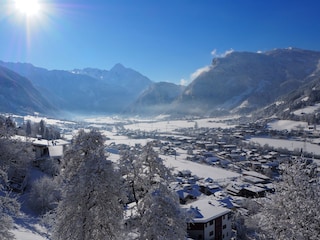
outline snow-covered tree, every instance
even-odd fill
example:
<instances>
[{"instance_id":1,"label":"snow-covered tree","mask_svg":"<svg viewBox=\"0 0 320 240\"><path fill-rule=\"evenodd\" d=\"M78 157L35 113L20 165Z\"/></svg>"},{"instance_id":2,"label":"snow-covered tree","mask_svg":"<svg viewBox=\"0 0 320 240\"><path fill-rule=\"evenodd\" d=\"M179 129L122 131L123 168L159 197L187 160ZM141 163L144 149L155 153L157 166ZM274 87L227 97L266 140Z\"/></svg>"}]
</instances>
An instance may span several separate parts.
<instances>
[{"instance_id":1,"label":"snow-covered tree","mask_svg":"<svg viewBox=\"0 0 320 240\"><path fill-rule=\"evenodd\" d=\"M270 197L264 202L262 202L262 212L255 216L259 220L260 234L261 239L308 239L313 240L320 239L320 182L319 177L316 172L316 165L307 163L302 159L301 159L285 166L281 181L276 186L276 193L268 196Z\"/></svg>"},{"instance_id":2,"label":"snow-covered tree","mask_svg":"<svg viewBox=\"0 0 320 240\"><path fill-rule=\"evenodd\" d=\"M64 167L62 174L64 183L63 188L63 200L58 204L56 223L53 229L53 239L58 240L62 239L75 240L89 240L122 239L121 235L122 229L123 207L120 202L121 192L121 185L119 175L114 168L112 163L106 159L104 143L104 138L100 132L93 130L88 133L80 129L69 150L66 151L64 158Z\"/></svg>"},{"instance_id":3,"label":"snow-covered tree","mask_svg":"<svg viewBox=\"0 0 320 240\"><path fill-rule=\"evenodd\" d=\"M13 135L14 135L15 131L16 131L16 127L15 122L11 119L13 118L8 117L0 116L0 138L7 138Z\"/></svg>"},{"instance_id":4,"label":"snow-covered tree","mask_svg":"<svg viewBox=\"0 0 320 240\"><path fill-rule=\"evenodd\" d=\"M59 187L60 187L55 180L55 179L45 176L33 182L30 193L29 194L29 204L32 209L38 214L39 214L43 215L49 211L54 210L61 196Z\"/></svg>"},{"instance_id":5,"label":"snow-covered tree","mask_svg":"<svg viewBox=\"0 0 320 240\"><path fill-rule=\"evenodd\" d=\"M32 132L31 121L29 120L27 120L26 125L26 130L25 128L26 135L27 137L31 136Z\"/></svg>"},{"instance_id":6,"label":"snow-covered tree","mask_svg":"<svg viewBox=\"0 0 320 240\"><path fill-rule=\"evenodd\" d=\"M168 182L172 177L170 170L166 167L164 165L162 161L159 157L157 153L153 149L151 142L144 146L141 151L137 149L130 151L125 151L121 153L120 164L121 173L124 175L126 181L129 188L130 194L132 194L133 199L137 204L140 199L144 197L145 195L154 184L162 179L162 181Z\"/></svg>"},{"instance_id":7,"label":"snow-covered tree","mask_svg":"<svg viewBox=\"0 0 320 240\"><path fill-rule=\"evenodd\" d=\"M173 178L170 170L164 165L162 160L154 150L151 141L144 146L140 152L135 151L122 154L121 161L121 169L128 170L121 173L125 173L126 180L128 181L137 206L137 215L134 216L134 224L131 226L133 231L137 231L140 239L185 239L187 227L185 216L179 205L179 200L177 194L170 188L170 184Z\"/></svg>"},{"instance_id":8,"label":"snow-covered tree","mask_svg":"<svg viewBox=\"0 0 320 240\"><path fill-rule=\"evenodd\" d=\"M0 115L0 169L6 173L8 180L12 183L11 186L16 189L12 190L24 190L18 188L25 183L26 178L29 168L31 164L32 155L32 147L30 143L24 143L18 140L12 138L16 131L15 124L11 118L5 118Z\"/></svg>"},{"instance_id":9,"label":"snow-covered tree","mask_svg":"<svg viewBox=\"0 0 320 240\"><path fill-rule=\"evenodd\" d=\"M182 210L180 206L179 201L177 194L170 189L165 184L159 183L158 186L150 190L143 199L139 202L139 206L141 217L139 226L140 238L142 240L168 240L185 239L187 235L187 231L186 212Z\"/></svg>"},{"instance_id":10,"label":"snow-covered tree","mask_svg":"<svg viewBox=\"0 0 320 240\"><path fill-rule=\"evenodd\" d=\"M13 141L9 138L14 134L15 130L15 125L11 118L6 118L0 115L0 238L4 240L10 239L14 239L13 235L10 231L13 227L13 217L18 213L20 206L16 199L10 196L9 192L7 190L9 189L8 180L8 173L12 173L14 169L19 169L23 164L21 160L25 157L24 152L25 148L21 146L19 142Z\"/></svg>"},{"instance_id":11,"label":"snow-covered tree","mask_svg":"<svg viewBox=\"0 0 320 240\"><path fill-rule=\"evenodd\" d=\"M9 240L14 239L14 236L11 231L13 228L13 220L12 216L16 215L18 213L20 206L16 199L11 197L10 197L8 193L4 191L6 186L7 178L6 173L0 169L0 239L5 240Z\"/></svg>"}]
</instances>

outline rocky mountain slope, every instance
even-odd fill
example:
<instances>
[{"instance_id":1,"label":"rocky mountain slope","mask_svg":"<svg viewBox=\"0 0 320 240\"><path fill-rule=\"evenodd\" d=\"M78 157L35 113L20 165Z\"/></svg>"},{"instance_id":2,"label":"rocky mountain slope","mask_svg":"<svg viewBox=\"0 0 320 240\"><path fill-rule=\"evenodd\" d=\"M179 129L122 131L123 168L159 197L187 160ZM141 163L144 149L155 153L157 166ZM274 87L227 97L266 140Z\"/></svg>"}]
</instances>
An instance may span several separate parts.
<instances>
[{"instance_id":1,"label":"rocky mountain slope","mask_svg":"<svg viewBox=\"0 0 320 240\"><path fill-rule=\"evenodd\" d=\"M175 103L175 112L192 114L211 115L215 113L228 112L247 113L267 105L273 102L278 98L298 88L304 84L312 80L313 76L319 76L320 56L320 52L288 48L290 49L278 49L263 53L239 52L233 52L224 57L213 59L212 63L208 71L204 72L193 81L185 90Z\"/></svg>"},{"instance_id":2,"label":"rocky mountain slope","mask_svg":"<svg viewBox=\"0 0 320 240\"><path fill-rule=\"evenodd\" d=\"M75 73L89 76L103 81L111 85L114 85L123 88L130 93L137 97L145 90L147 86L151 85L153 82L149 79L133 69L124 67L123 65L118 63L110 71L92 68L79 69L75 69L71 72Z\"/></svg>"},{"instance_id":3,"label":"rocky mountain slope","mask_svg":"<svg viewBox=\"0 0 320 240\"><path fill-rule=\"evenodd\" d=\"M16 113L23 114L37 112L48 114L53 114L56 110L40 93L33 85L29 80L10 70L4 67L0 67L0 112Z\"/></svg>"},{"instance_id":4,"label":"rocky mountain slope","mask_svg":"<svg viewBox=\"0 0 320 240\"><path fill-rule=\"evenodd\" d=\"M284 95L280 97L276 101L269 105L265 107L254 112L253 113L254 118L269 117L278 117L282 119L301 120L309 122L311 124L320 121L320 77L314 77L314 79L306 83L288 94Z\"/></svg>"},{"instance_id":5,"label":"rocky mountain slope","mask_svg":"<svg viewBox=\"0 0 320 240\"><path fill-rule=\"evenodd\" d=\"M0 62L0 65L5 66L28 78L43 95L43 96L60 110L81 113L100 113L109 114L122 112L140 93L152 83L152 81L133 70L126 68L119 64L109 71L99 70L104 75L99 75L97 70L93 71L94 69L68 71L56 70L51 71L41 68L36 67L30 64L20 63L10 63Z\"/></svg>"},{"instance_id":6,"label":"rocky mountain slope","mask_svg":"<svg viewBox=\"0 0 320 240\"><path fill-rule=\"evenodd\" d=\"M50 104L63 111L76 112L86 114L120 114L147 115L168 114L172 116L183 116L187 115L204 116L210 116L220 114L238 113L246 115L255 111L262 115L278 114L282 112L282 116L291 115L290 111L285 114L287 108L286 104L292 106L314 102L318 97L318 88L320 76L320 52L293 48L277 49L261 53L245 52L233 52L223 57L214 58L210 66L204 71L185 88L171 83L154 83L149 79L136 71L125 67L120 64L115 65L110 71L91 68L77 69L70 71L54 70L50 71L45 69L36 67L30 64L0 62L0 66L6 67L29 79L44 99L44 105ZM289 102L284 104L278 104L281 102Z\"/></svg>"}]
</instances>

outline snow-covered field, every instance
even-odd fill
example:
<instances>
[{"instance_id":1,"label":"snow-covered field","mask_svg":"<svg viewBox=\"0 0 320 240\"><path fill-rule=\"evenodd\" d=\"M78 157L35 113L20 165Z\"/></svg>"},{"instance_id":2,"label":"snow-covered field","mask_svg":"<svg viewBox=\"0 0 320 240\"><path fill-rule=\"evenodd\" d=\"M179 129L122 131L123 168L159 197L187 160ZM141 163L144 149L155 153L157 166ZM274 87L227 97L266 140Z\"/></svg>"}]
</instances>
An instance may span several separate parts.
<instances>
[{"instance_id":1,"label":"snow-covered field","mask_svg":"<svg viewBox=\"0 0 320 240\"><path fill-rule=\"evenodd\" d=\"M307 122L296 121L288 120L278 120L273 122L272 122L268 124L268 127L271 129L280 131L282 130L286 130L290 131L293 130L297 130L299 128L304 128L308 126Z\"/></svg>"},{"instance_id":2,"label":"snow-covered field","mask_svg":"<svg viewBox=\"0 0 320 240\"><path fill-rule=\"evenodd\" d=\"M231 179L236 178L240 176L238 173L218 167L191 161L186 159L187 155L183 150L178 149L178 153L176 156L172 155L159 155L163 160L165 165L170 168L173 168L174 173L184 170L189 170L195 175L201 178L211 178L216 181L220 182L223 181L227 181ZM119 154L113 154L111 153L108 158L110 161L117 162L119 158Z\"/></svg>"},{"instance_id":3,"label":"snow-covered field","mask_svg":"<svg viewBox=\"0 0 320 240\"><path fill-rule=\"evenodd\" d=\"M138 121L134 123L123 126L127 129L134 130L149 131L170 132L171 132L177 129L186 128L193 128L196 124L198 127L219 128L231 128L235 126L233 125L229 125L219 120L221 120L222 119L212 118L206 119L208 118L204 119L190 120L185 120L163 121L156 121L144 122Z\"/></svg>"},{"instance_id":4,"label":"snow-covered field","mask_svg":"<svg viewBox=\"0 0 320 240\"><path fill-rule=\"evenodd\" d=\"M291 151L298 150L298 151L302 149L306 152L317 154L320 154L320 146L315 144L310 143L308 142L291 140L279 139L266 138L258 137L253 137L248 140L248 141L260 144L262 147L266 144L273 147L278 148L286 148Z\"/></svg>"},{"instance_id":5,"label":"snow-covered field","mask_svg":"<svg viewBox=\"0 0 320 240\"><path fill-rule=\"evenodd\" d=\"M293 114L300 116L302 114L311 114L320 109L320 103L315 104L314 106L310 106L294 111Z\"/></svg>"},{"instance_id":6,"label":"snow-covered field","mask_svg":"<svg viewBox=\"0 0 320 240\"><path fill-rule=\"evenodd\" d=\"M18 225L15 225L14 230L12 231L15 236L16 240L45 240L49 238L43 237L37 232L31 230ZM33 226L36 228L40 228L41 227L37 225Z\"/></svg>"},{"instance_id":7,"label":"snow-covered field","mask_svg":"<svg viewBox=\"0 0 320 240\"><path fill-rule=\"evenodd\" d=\"M135 144L139 144L144 145L148 142L152 140L153 139L147 139L149 138L143 139L133 139L126 137L128 136L119 135L114 132L106 131L101 131L104 135L110 139L105 142L106 145L109 145L113 143L118 144L125 144L129 146L134 146Z\"/></svg>"},{"instance_id":8,"label":"snow-covered field","mask_svg":"<svg viewBox=\"0 0 320 240\"><path fill-rule=\"evenodd\" d=\"M185 159L186 156L182 155L177 156L177 157L169 155L170 156L166 155L167 156L161 156L162 160L163 159L166 166L169 167L173 168L175 172L185 170L189 170L195 175L202 178L211 178L216 181L220 182L221 181L225 181L229 179L235 178L240 176L239 174L234 172L223 169L219 167L211 166L208 165L190 161Z\"/></svg>"}]
</instances>

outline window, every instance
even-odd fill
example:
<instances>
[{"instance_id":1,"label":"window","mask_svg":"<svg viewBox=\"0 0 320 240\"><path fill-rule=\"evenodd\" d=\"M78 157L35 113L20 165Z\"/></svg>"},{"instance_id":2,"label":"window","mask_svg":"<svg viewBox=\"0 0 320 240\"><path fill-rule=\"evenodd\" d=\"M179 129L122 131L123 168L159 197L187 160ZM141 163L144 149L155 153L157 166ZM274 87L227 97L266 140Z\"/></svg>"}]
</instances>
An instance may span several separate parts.
<instances>
[{"instance_id":1,"label":"window","mask_svg":"<svg viewBox=\"0 0 320 240\"><path fill-rule=\"evenodd\" d=\"M225 215L223 215L223 221L225 219Z\"/></svg>"},{"instance_id":2,"label":"window","mask_svg":"<svg viewBox=\"0 0 320 240\"><path fill-rule=\"evenodd\" d=\"M212 230L209 234L211 237L213 235L213 231Z\"/></svg>"},{"instance_id":3,"label":"window","mask_svg":"<svg viewBox=\"0 0 320 240\"><path fill-rule=\"evenodd\" d=\"M226 229L226 225L227 224L223 225L223 229Z\"/></svg>"},{"instance_id":4,"label":"window","mask_svg":"<svg viewBox=\"0 0 320 240\"><path fill-rule=\"evenodd\" d=\"M215 220L212 220L208 223L211 225L213 225L213 221Z\"/></svg>"}]
</instances>

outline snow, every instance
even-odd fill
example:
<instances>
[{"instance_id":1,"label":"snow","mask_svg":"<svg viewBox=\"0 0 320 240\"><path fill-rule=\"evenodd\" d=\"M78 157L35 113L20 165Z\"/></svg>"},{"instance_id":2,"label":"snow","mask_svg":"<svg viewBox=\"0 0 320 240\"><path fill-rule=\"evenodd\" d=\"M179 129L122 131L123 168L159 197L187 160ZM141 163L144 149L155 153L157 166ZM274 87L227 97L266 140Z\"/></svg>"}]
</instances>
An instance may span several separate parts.
<instances>
[{"instance_id":1,"label":"snow","mask_svg":"<svg viewBox=\"0 0 320 240\"><path fill-rule=\"evenodd\" d=\"M187 128L191 128L195 127L196 122L198 126L198 127L217 128L231 128L235 126L233 125L229 125L223 122L216 118L209 118L207 119L189 120L184 120L164 121L160 121L144 122L138 121L132 124L130 124L124 125L125 128L130 130L134 130L149 131L171 132L177 129Z\"/></svg>"},{"instance_id":2,"label":"snow","mask_svg":"<svg viewBox=\"0 0 320 240\"><path fill-rule=\"evenodd\" d=\"M281 130L286 130L290 131L292 130L296 130L300 127L302 127L304 128L308 126L308 124L309 123L300 121L286 120L276 120L278 121L274 121L268 124L268 127L274 130L283 131Z\"/></svg>"},{"instance_id":3,"label":"snow","mask_svg":"<svg viewBox=\"0 0 320 240\"><path fill-rule=\"evenodd\" d=\"M60 126L64 126L66 124L76 124L75 122L59 120L57 119L53 119L39 116L35 116L27 115L28 116L24 116L24 121L30 120L32 122L41 122L39 121L44 120L47 124Z\"/></svg>"},{"instance_id":4,"label":"snow","mask_svg":"<svg viewBox=\"0 0 320 240\"><path fill-rule=\"evenodd\" d=\"M148 142L152 141L153 140L148 138L142 139L133 139L126 136L120 135L119 136L116 132L106 131L101 131L104 135L110 139L106 140L105 144L108 146L112 144L125 144L129 146L135 146L135 144L139 144L144 145Z\"/></svg>"},{"instance_id":5,"label":"snow","mask_svg":"<svg viewBox=\"0 0 320 240\"><path fill-rule=\"evenodd\" d=\"M257 137L253 137L248 140L251 142L257 143L263 146L266 144L273 147L277 148L281 147L282 148L286 148L290 151L298 150L302 149L306 152L317 154L317 155L320 154L320 146L318 145L307 142L294 140L277 139L267 138Z\"/></svg>"},{"instance_id":6,"label":"snow","mask_svg":"<svg viewBox=\"0 0 320 240\"><path fill-rule=\"evenodd\" d=\"M201 178L211 178L215 181L219 182L223 182L236 178L240 176L238 173L231 171L218 167L200 163L189 161L191 160L186 160L187 154L179 152L177 156L169 155L159 155L163 160L165 165L170 168L173 168L174 173L178 173L180 171L187 170L191 170L192 174L197 176ZM119 160L119 155L110 153L108 157L109 160L116 162ZM134 142L131 143L134 144Z\"/></svg>"},{"instance_id":7,"label":"snow","mask_svg":"<svg viewBox=\"0 0 320 240\"><path fill-rule=\"evenodd\" d=\"M190 204L184 205L183 208L188 209L192 209L192 214L194 214L195 215L194 222L199 222L204 223L202 222L207 222L220 216L222 216L232 211L226 208L221 206L220 204L208 197L206 198L195 201Z\"/></svg>"},{"instance_id":8,"label":"snow","mask_svg":"<svg viewBox=\"0 0 320 240\"><path fill-rule=\"evenodd\" d=\"M104 116L98 116L94 117L87 117L82 119L83 121L91 123L102 124L111 124L122 123L124 120L120 118L116 117Z\"/></svg>"},{"instance_id":9,"label":"snow","mask_svg":"<svg viewBox=\"0 0 320 240\"><path fill-rule=\"evenodd\" d=\"M292 113L295 115L299 115L299 116L303 114L311 114L317 111L319 111L320 107L320 103L315 104L314 106L310 106L297 110Z\"/></svg>"},{"instance_id":10,"label":"snow","mask_svg":"<svg viewBox=\"0 0 320 240\"><path fill-rule=\"evenodd\" d=\"M34 231L32 231L28 229L18 225L15 225L14 230L12 230L12 232L15 236L16 240L45 240L48 238L43 237L38 233ZM38 225L33 226L39 231L45 231Z\"/></svg>"},{"instance_id":11,"label":"snow","mask_svg":"<svg viewBox=\"0 0 320 240\"><path fill-rule=\"evenodd\" d=\"M223 118L209 118L203 119L166 121L162 120L153 121L149 120L127 120L114 117L104 117L102 118L88 118L84 120L102 127L105 124L114 124L121 123L125 129L145 131L155 131L171 133L176 129L189 128L194 128L196 124L198 127L217 128L233 128L234 126L226 123ZM187 156L187 151L177 148L177 155L159 155L163 160L165 165L174 169L174 172L189 170L195 175L201 178L211 178L213 181L221 183L229 182L234 179L240 177L238 173L218 167L192 161L186 160ZM23 225L16 225L13 231L17 240L45 240L46 233L44 229L39 229L41 226L31 225L27 226ZM106 141L106 145L119 144L125 144L131 146L138 144L144 145L153 139L131 139L126 136L118 135L116 130L114 127L112 131L100 130L110 139ZM304 148L305 142L284 140L265 138L252 138L249 140L258 143L262 145L266 144L283 147L287 146L289 150ZM300 126L306 127L307 123L303 122L289 121L285 121L275 121L269 125L270 128L279 130L288 129L288 130L295 129ZM320 154L320 147L314 144L306 143L307 150ZM110 153L108 158L116 163L119 159L119 154ZM51 142L46 141L45 144L51 144ZM237 119L236 115L233 119ZM47 119L44 120L49 123Z\"/></svg>"},{"instance_id":12,"label":"snow","mask_svg":"<svg viewBox=\"0 0 320 240\"><path fill-rule=\"evenodd\" d=\"M224 181L227 179L232 179L240 176L240 174L230 171L217 167L190 161L189 160L185 160L186 156L187 155L181 154L177 156L159 155L163 159L166 166L174 169L175 173L176 172L184 170L189 170L195 175L202 178L211 178L215 181Z\"/></svg>"}]
</instances>

